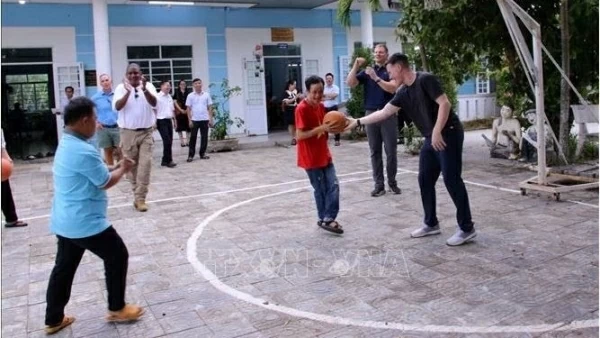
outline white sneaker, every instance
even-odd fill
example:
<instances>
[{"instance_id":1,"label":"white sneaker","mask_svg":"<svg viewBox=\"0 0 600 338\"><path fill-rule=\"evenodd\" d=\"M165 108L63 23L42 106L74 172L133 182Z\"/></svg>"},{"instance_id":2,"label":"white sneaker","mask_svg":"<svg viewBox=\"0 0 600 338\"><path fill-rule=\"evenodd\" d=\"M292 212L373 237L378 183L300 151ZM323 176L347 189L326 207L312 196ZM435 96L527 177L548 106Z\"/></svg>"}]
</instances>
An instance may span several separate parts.
<instances>
[{"instance_id":1,"label":"white sneaker","mask_svg":"<svg viewBox=\"0 0 600 338\"><path fill-rule=\"evenodd\" d=\"M427 236L440 234L441 232L439 225L432 227L425 225L424 226L412 232L411 235L412 238L418 238Z\"/></svg>"},{"instance_id":2,"label":"white sneaker","mask_svg":"<svg viewBox=\"0 0 600 338\"><path fill-rule=\"evenodd\" d=\"M450 246L459 246L464 244L471 240L477 236L475 229L469 232L465 232L459 229L454 235L447 240L446 244Z\"/></svg>"}]
</instances>

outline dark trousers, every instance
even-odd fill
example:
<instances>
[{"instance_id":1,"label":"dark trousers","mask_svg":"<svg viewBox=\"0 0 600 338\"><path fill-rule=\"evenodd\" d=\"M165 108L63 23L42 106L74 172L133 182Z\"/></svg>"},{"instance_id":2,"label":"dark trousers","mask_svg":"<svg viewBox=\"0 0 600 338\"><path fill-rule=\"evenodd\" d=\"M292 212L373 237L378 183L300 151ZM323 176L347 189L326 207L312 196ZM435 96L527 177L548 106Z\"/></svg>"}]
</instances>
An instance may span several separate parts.
<instances>
[{"instance_id":1,"label":"dark trousers","mask_svg":"<svg viewBox=\"0 0 600 338\"><path fill-rule=\"evenodd\" d=\"M1 208L4 215L7 223L12 223L18 221L18 217L16 211L11 189L9 182L9 180L1 181Z\"/></svg>"},{"instance_id":2,"label":"dark trousers","mask_svg":"<svg viewBox=\"0 0 600 338\"><path fill-rule=\"evenodd\" d=\"M195 150L196 142L198 134L198 131L200 131L200 136L201 142L199 152L199 156L201 157L205 156L206 151L207 147L208 140L209 120L203 121L193 121L193 125L192 127L191 134L189 137L189 152L188 157L193 158L195 154Z\"/></svg>"},{"instance_id":3,"label":"dark trousers","mask_svg":"<svg viewBox=\"0 0 600 338\"><path fill-rule=\"evenodd\" d=\"M462 152L464 137L464 131L461 126L454 126L446 129L442 134L447 147L442 151L435 151L431 144L431 137L426 137L420 153L419 169L418 180L421 192L422 201L425 214L424 221L425 224L432 227L438 225L438 220L436 214L436 195L435 186L441 171L446 188L457 209L457 221L460 228L465 232L469 232L473 229L473 225L467 191L461 176L462 170Z\"/></svg>"},{"instance_id":4,"label":"dark trousers","mask_svg":"<svg viewBox=\"0 0 600 338\"><path fill-rule=\"evenodd\" d=\"M335 106L325 108L326 112L334 111L338 111L338 107L337 105L333 105ZM334 136L334 140L336 141L340 141L341 139L341 135L340 133L336 133Z\"/></svg>"},{"instance_id":5,"label":"dark trousers","mask_svg":"<svg viewBox=\"0 0 600 338\"><path fill-rule=\"evenodd\" d=\"M52 326L62 323L64 315L64 309L69 300L74 277L85 250L89 250L104 261L105 274L108 297L108 310L113 311L120 311L125 305L126 278L128 267L128 250L115 229L111 226L99 234L90 237L74 239L67 238L57 235L58 241L58 246L55 265L51 273L46 296L47 302L45 324Z\"/></svg>"},{"instance_id":6,"label":"dark trousers","mask_svg":"<svg viewBox=\"0 0 600 338\"><path fill-rule=\"evenodd\" d=\"M173 124L171 119L157 119L157 128L160 134L163 144L163 154L161 164L168 164L173 162L172 155L173 130Z\"/></svg>"},{"instance_id":7,"label":"dark trousers","mask_svg":"<svg viewBox=\"0 0 600 338\"><path fill-rule=\"evenodd\" d=\"M397 141L398 137L397 120L397 116L392 116L385 120L374 124L366 125L366 129L371 156L371 162L373 174L373 178L375 182L375 188L384 188L384 182L382 146L384 146L386 157L386 169L389 185L393 186L397 185L396 177L397 171ZM367 111L367 115L371 114L374 111Z\"/></svg>"},{"instance_id":8,"label":"dark trousers","mask_svg":"<svg viewBox=\"0 0 600 338\"><path fill-rule=\"evenodd\" d=\"M314 190L314 194L317 210L319 220L324 221L332 221L336 219L339 211L339 184L333 162L324 168L308 169L306 171L311 184Z\"/></svg>"}]
</instances>

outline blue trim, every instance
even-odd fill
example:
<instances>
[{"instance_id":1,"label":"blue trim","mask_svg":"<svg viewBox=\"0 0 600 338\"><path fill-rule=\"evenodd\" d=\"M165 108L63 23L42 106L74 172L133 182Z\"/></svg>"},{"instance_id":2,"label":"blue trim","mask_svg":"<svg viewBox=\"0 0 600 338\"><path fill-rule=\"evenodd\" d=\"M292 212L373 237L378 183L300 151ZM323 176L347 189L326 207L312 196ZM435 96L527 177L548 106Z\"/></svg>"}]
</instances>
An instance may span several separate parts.
<instances>
[{"instance_id":1,"label":"blue trim","mask_svg":"<svg viewBox=\"0 0 600 338\"><path fill-rule=\"evenodd\" d=\"M346 80L341 78L341 74L339 73L340 65L340 56L345 56L348 52L347 33L347 29L341 26L338 21L336 15L336 11L332 10L330 13L331 17L330 20L330 24L332 28L333 42L333 62L334 68L332 71L335 77L334 81L342 91L343 86L342 83Z\"/></svg>"},{"instance_id":2,"label":"blue trim","mask_svg":"<svg viewBox=\"0 0 600 338\"><path fill-rule=\"evenodd\" d=\"M458 91L458 95L471 95L476 94L476 80L473 78L469 78L471 79L467 79L459 88Z\"/></svg>"},{"instance_id":3,"label":"blue trim","mask_svg":"<svg viewBox=\"0 0 600 338\"><path fill-rule=\"evenodd\" d=\"M95 61L93 31L92 14L92 6L87 4L40 4L30 3L23 5L8 3L3 3L1 13L2 23L2 27L75 27L76 62L83 62L85 69L95 69Z\"/></svg>"}]
</instances>

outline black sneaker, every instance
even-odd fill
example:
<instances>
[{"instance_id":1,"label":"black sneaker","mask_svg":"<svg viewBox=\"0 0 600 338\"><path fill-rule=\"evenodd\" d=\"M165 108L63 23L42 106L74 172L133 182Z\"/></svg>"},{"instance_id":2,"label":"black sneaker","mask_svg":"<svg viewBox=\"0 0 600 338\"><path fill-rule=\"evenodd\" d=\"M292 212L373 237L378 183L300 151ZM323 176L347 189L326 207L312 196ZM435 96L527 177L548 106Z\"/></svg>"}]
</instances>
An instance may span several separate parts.
<instances>
[{"instance_id":1,"label":"black sneaker","mask_svg":"<svg viewBox=\"0 0 600 338\"><path fill-rule=\"evenodd\" d=\"M371 192L371 196L374 197L379 197L385 194L386 192L384 188L382 187L377 187Z\"/></svg>"},{"instance_id":2,"label":"black sneaker","mask_svg":"<svg viewBox=\"0 0 600 338\"><path fill-rule=\"evenodd\" d=\"M396 185L391 185L389 186L390 192L391 192L396 195L402 194L401 193L401 189Z\"/></svg>"},{"instance_id":3,"label":"black sneaker","mask_svg":"<svg viewBox=\"0 0 600 338\"><path fill-rule=\"evenodd\" d=\"M173 168L177 166L177 164L173 162L169 162L171 163L163 163L160 165L166 167L170 168Z\"/></svg>"}]
</instances>

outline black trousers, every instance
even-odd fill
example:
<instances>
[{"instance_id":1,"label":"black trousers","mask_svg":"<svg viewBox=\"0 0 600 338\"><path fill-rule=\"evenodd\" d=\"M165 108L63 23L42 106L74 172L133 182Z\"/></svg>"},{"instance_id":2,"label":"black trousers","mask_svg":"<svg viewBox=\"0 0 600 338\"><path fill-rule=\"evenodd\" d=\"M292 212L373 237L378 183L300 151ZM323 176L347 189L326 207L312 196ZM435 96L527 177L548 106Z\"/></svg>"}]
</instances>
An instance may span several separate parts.
<instances>
[{"instance_id":1,"label":"black trousers","mask_svg":"<svg viewBox=\"0 0 600 338\"><path fill-rule=\"evenodd\" d=\"M4 215L7 223L12 223L17 221L18 219L14 202L10 185L9 180L1 181L1 208Z\"/></svg>"},{"instance_id":2,"label":"black trousers","mask_svg":"<svg viewBox=\"0 0 600 338\"><path fill-rule=\"evenodd\" d=\"M193 125L192 127L191 134L189 137L189 152L188 157L193 158L195 154L196 141L198 135L198 131L200 131L201 137L200 136L201 142L199 152L199 157L204 157L207 149L208 137L209 123L208 119L203 121L193 121Z\"/></svg>"},{"instance_id":3,"label":"black trousers","mask_svg":"<svg viewBox=\"0 0 600 338\"><path fill-rule=\"evenodd\" d=\"M434 150L431 144L431 137L426 137L422 148L420 152L418 181L420 187L423 206L425 214L424 223L431 227L438 225L438 220L436 214L436 195L435 186L441 172L442 173L445 186L457 210L456 216L459 227L465 232L469 232L473 229L473 225L467 191L461 176L462 172L462 153L464 137L464 132L461 126L451 126L442 132L442 136L446 144L446 148L442 151L438 151Z\"/></svg>"},{"instance_id":4,"label":"black trousers","mask_svg":"<svg viewBox=\"0 0 600 338\"><path fill-rule=\"evenodd\" d=\"M163 144L163 154L161 164L168 164L173 162L172 154L173 132L173 126L172 119L157 119L157 128L160 134Z\"/></svg>"},{"instance_id":5,"label":"black trousers","mask_svg":"<svg viewBox=\"0 0 600 338\"><path fill-rule=\"evenodd\" d=\"M333 105L335 106L325 108L326 112L335 111L339 110L337 105ZM340 141L341 137L341 135L342 134L338 133L334 135L334 140L336 141Z\"/></svg>"},{"instance_id":6,"label":"black trousers","mask_svg":"<svg viewBox=\"0 0 600 338\"><path fill-rule=\"evenodd\" d=\"M70 298L73 280L85 250L89 250L104 261L106 284L108 295L108 310L113 311L118 311L124 308L125 302L126 279L128 267L128 250L115 229L111 226L99 234L90 237L74 239L67 238L57 235L58 241L58 246L55 265L51 273L46 296L47 304L45 320L45 324L52 326L60 324L64 316L64 309Z\"/></svg>"}]
</instances>

